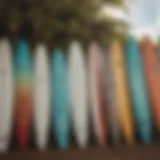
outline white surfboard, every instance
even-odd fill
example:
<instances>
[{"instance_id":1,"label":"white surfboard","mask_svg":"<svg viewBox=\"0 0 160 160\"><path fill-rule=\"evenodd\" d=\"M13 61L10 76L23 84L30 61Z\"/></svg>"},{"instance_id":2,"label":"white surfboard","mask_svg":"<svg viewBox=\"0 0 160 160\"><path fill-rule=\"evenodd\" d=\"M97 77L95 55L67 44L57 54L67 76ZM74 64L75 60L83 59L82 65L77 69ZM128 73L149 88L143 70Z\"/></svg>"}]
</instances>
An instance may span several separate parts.
<instances>
[{"instance_id":1,"label":"white surfboard","mask_svg":"<svg viewBox=\"0 0 160 160\"><path fill-rule=\"evenodd\" d=\"M87 94L86 75L86 67L84 62L83 51L81 45L77 42L73 42L70 47L69 50L69 75L70 87L71 101L72 111L71 109L72 115L72 119L74 132L78 145L83 148L87 147L88 133L88 111Z\"/></svg>"},{"instance_id":2,"label":"white surfboard","mask_svg":"<svg viewBox=\"0 0 160 160\"><path fill-rule=\"evenodd\" d=\"M13 79L12 62L11 47L9 43L8 39L1 39L0 42L0 152L4 152L8 149L10 142L12 126L13 104Z\"/></svg>"},{"instance_id":3,"label":"white surfboard","mask_svg":"<svg viewBox=\"0 0 160 160\"><path fill-rule=\"evenodd\" d=\"M96 42L95 42L93 43L92 43L89 49L89 59L88 57L89 64L88 62L89 68L89 72L90 90L90 110L92 115L92 119L94 131L96 137L98 142L101 146L105 145L106 141L106 131L107 127L105 126L106 122L105 121L105 117L103 99L100 98L103 98L103 77L103 70L102 52L100 48ZM98 87L102 86L101 87L101 88Z\"/></svg>"},{"instance_id":4,"label":"white surfboard","mask_svg":"<svg viewBox=\"0 0 160 160\"><path fill-rule=\"evenodd\" d=\"M49 134L50 114L50 99L49 72L49 62L47 55L47 51L44 45L43 44L39 44L36 49L35 52L34 74L34 108L33 106L34 115L35 135L37 147L40 149L45 149L47 146Z\"/></svg>"}]
</instances>

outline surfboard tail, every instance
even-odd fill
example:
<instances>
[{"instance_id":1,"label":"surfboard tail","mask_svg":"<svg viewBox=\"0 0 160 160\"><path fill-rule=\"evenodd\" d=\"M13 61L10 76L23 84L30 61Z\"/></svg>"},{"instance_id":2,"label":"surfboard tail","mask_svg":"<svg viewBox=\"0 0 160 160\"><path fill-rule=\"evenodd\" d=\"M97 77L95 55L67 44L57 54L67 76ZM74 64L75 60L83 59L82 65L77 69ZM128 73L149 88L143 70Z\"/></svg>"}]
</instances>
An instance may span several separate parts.
<instances>
[{"instance_id":1,"label":"surfboard tail","mask_svg":"<svg viewBox=\"0 0 160 160\"><path fill-rule=\"evenodd\" d=\"M24 91L22 92L17 93L17 98L16 98L17 100L16 105L17 103L16 114L16 131L17 139L19 146L21 149L25 149L27 147L28 141L29 131L31 119L31 96L30 92Z\"/></svg>"},{"instance_id":2,"label":"surfboard tail","mask_svg":"<svg viewBox=\"0 0 160 160\"><path fill-rule=\"evenodd\" d=\"M70 129L69 124L69 118L66 114L65 120L64 118L63 121L61 121L62 119L63 118L59 119L59 116L55 115L55 117L57 117L55 121L55 125L54 128L55 126L55 131L56 141L58 148L60 148L62 150L67 149L69 146L69 127ZM66 113L67 115L67 112ZM60 123L61 122L63 123ZM65 122L67 123L64 123Z\"/></svg>"},{"instance_id":3,"label":"surfboard tail","mask_svg":"<svg viewBox=\"0 0 160 160\"><path fill-rule=\"evenodd\" d=\"M140 135L142 140L144 144L150 144L150 143L152 140L152 133L151 124L145 124L141 126L140 129L140 133L141 131Z\"/></svg>"},{"instance_id":4,"label":"surfboard tail","mask_svg":"<svg viewBox=\"0 0 160 160\"><path fill-rule=\"evenodd\" d=\"M26 149L28 144L28 135L27 130L28 126L22 125L24 126L19 125L16 127L17 129L16 128L17 132L18 135L17 136L17 141L20 148L22 150Z\"/></svg>"},{"instance_id":5,"label":"surfboard tail","mask_svg":"<svg viewBox=\"0 0 160 160\"><path fill-rule=\"evenodd\" d=\"M87 134L79 134L77 140L77 142L80 148L87 148L87 144L88 146L87 141L87 137L88 139Z\"/></svg>"},{"instance_id":6,"label":"surfboard tail","mask_svg":"<svg viewBox=\"0 0 160 160\"><path fill-rule=\"evenodd\" d=\"M74 125L74 131L76 142L80 148L87 148L88 144L88 125L87 123L83 123L86 121L87 121L87 120L83 118L84 119L80 119L80 118L76 120L75 118L75 122L76 121Z\"/></svg>"},{"instance_id":7,"label":"surfboard tail","mask_svg":"<svg viewBox=\"0 0 160 160\"><path fill-rule=\"evenodd\" d=\"M132 127L130 123L127 123L124 128L124 134L126 143L130 145L134 144L134 135Z\"/></svg>"},{"instance_id":8,"label":"surfboard tail","mask_svg":"<svg viewBox=\"0 0 160 160\"><path fill-rule=\"evenodd\" d=\"M6 140L1 139L3 140L0 140L0 153L4 153L7 152L9 145L9 141L5 139Z\"/></svg>"},{"instance_id":9,"label":"surfboard tail","mask_svg":"<svg viewBox=\"0 0 160 160\"><path fill-rule=\"evenodd\" d=\"M67 149L69 146L69 138L68 133L67 135L65 131L64 134L62 131L60 135L59 133L59 136L55 136L58 137L56 139L58 147L59 148L62 150Z\"/></svg>"},{"instance_id":10,"label":"surfboard tail","mask_svg":"<svg viewBox=\"0 0 160 160\"><path fill-rule=\"evenodd\" d=\"M156 125L159 132L160 132L160 111L158 106L160 105L157 105L157 107L155 107L154 111L153 111L155 115L155 121L157 124Z\"/></svg>"},{"instance_id":11,"label":"surfboard tail","mask_svg":"<svg viewBox=\"0 0 160 160\"><path fill-rule=\"evenodd\" d=\"M36 138L36 144L39 150L44 150L47 146L48 140L46 134L43 133L45 132L39 132L35 135L37 135Z\"/></svg>"}]
</instances>

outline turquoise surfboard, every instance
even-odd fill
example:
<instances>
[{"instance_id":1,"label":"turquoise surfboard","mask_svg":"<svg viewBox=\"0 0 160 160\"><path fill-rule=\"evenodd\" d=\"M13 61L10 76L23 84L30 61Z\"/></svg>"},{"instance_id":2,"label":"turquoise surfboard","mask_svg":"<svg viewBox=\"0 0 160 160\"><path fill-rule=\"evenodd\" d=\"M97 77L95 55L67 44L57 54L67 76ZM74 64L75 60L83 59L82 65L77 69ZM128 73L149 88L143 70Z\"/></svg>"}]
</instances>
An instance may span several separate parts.
<instances>
[{"instance_id":1,"label":"turquoise surfboard","mask_svg":"<svg viewBox=\"0 0 160 160\"><path fill-rule=\"evenodd\" d=\"M152 124L150 107L145 80L144 76L143 65L142 59L139 47L134 38L133 37L129 37L126 46L126 60L127 70L130 92L133 105L134 117L135 115L136 128L141 139L143 143L147 144L151 142L152 138Z\"/></svg>"},{"instance_id":2,"label":"turquoise surfboard","mask_svg":"<svg viewBox=\"0 0 160 160\"><path fill-rule=\"evenodd\" d=\"M59 49L55 49L52 56L52 82L51 80L52 84L52 116L53 132L55 132L55 134L56 142L59 148L62 149L68 148L69 144L70 117L70 113L69 104L70 104L69 99L69 91L68 84L69 82L68 77L68 73L66 64L63 52Z\"/></svg>"}]
</instances>

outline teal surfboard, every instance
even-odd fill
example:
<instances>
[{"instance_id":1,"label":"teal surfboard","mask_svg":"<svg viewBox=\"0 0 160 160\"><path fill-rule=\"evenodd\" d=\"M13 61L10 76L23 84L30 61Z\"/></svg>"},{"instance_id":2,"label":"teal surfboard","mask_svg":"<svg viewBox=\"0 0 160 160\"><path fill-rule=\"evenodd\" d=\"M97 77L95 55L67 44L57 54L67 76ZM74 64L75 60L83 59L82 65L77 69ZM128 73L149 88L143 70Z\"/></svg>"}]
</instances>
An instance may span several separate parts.
<instances>
[{"instance_id":1,"label":"teal surfboard","mask_svg":"<svg viewBox=\"0 0 160 160\"><path fill-rule=\"evenodd\" d=\"M53 99L52 106L52 117L53 131L55 134L56 143L60 149L64 149L68 147L69 145L69 138L70 118L69 99L68 76L67 66L65 60L63 52L59 49L55 49L52 56L52 82L51 80L52 86L52 101Z\"/></svg>"},{"instance_id":2,"label":"teal surfboard","mask_svg":"<svg viewBox=\"0 0 160 160\"><path fill-rule=\"evenodd\" d=\"M134 38L133 37L129 37L126 46L126 61L128 76L129 85L131 97L133 105L134 117L135 115L136 128L141 139L145 144L150 143L152 139L152 126L151 115L150 106L148 98L147 90L144 76L143 65L142 59L139 47Z\"/></svg>"}]
</instances>

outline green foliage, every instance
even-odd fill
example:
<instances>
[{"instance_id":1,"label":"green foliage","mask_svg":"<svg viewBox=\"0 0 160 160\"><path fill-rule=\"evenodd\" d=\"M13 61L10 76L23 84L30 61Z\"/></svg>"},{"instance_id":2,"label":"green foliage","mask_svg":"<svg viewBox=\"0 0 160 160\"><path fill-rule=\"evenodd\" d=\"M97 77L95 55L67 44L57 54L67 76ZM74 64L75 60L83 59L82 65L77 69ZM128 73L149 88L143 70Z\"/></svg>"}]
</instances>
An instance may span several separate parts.
<instances>
[{"instance_id":1,"label":"green foliage","mask_svg":"<svg viewBox=\"0 0 160 160\"><path fill-rule=\"evenodd\" d=\"M52 41L55 43L59 43L62 41L66 42L72 38L76 38L81 40L85 43L94 38L99 40L100 42L105 43L111 39L115 34L113 29L116 23L111 22L106 19L98 22L96 18L102 6L107 2L123 6L123 0L28 0L24 1L20 0L1 0L0 4L1 8L0 7L1 16L2 20L4 16L8 24L9 29L15 32L17 32L20 25L24 23L27 20L33 24L34 36L37 40Z\"/></svg>"}]
</instances>

